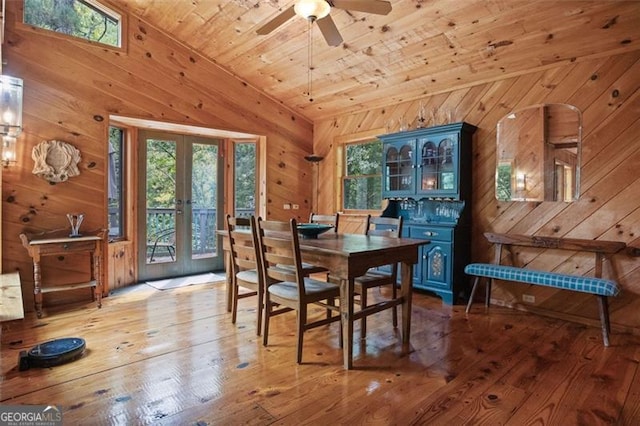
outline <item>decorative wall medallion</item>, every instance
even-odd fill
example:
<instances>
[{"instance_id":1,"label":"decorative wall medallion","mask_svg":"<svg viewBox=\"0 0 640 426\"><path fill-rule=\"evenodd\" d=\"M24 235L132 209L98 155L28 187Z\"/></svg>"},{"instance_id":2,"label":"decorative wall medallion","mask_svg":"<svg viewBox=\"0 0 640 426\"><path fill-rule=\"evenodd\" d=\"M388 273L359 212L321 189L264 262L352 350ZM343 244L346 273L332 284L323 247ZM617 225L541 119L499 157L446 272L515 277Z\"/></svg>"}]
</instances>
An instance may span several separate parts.
<instances>
[{"instance_id":1,"label":"decorative wall medallion","mask_svg":"<svg viewBox=\"0 0 640 426\"><path fill-rule=\"evenodd\" d=\"M67 181L69 177L80 175L78 164L81 160L80 151L72 145L63 141L53 140L48 141L44 141L34 147L32 153L32 157L35 163L32 173L54 183Z\"/></svg>"}]
</instances>

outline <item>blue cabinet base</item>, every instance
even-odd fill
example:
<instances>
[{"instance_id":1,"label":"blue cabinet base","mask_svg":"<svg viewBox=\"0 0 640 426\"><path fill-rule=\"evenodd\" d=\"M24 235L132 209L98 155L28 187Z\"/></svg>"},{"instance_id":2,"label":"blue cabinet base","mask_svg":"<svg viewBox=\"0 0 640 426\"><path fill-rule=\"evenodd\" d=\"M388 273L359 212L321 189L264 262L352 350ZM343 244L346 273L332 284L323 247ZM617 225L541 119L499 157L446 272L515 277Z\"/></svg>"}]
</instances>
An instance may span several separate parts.
<instances>
[{"instance_id":1,"label":"blue cabinet base","mask_svg":"<svg viewBox=\"0 0 640 426\"><path fill-rule=\"evenodd\" d=\"M429 287L425 287L418 283L414 285L414 289L422 293L432 294L441 298L443 303L449 305L453 305L455 301L453 294L450 290L437 290Z\"/></svg>"}]
</instances>

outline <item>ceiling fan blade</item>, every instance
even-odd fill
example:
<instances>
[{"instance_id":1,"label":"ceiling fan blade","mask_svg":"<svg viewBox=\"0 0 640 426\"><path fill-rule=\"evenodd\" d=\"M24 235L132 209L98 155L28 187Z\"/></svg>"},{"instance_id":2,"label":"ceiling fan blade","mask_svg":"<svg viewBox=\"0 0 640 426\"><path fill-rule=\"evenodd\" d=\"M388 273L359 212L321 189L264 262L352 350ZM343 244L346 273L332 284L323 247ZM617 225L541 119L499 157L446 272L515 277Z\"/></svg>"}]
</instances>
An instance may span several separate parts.
<instances>
[{"instance_id":1,"label":"ceiling fan blade","mask_svg":"<svg viewBox=\"0 0 640 426\"><path fill-rule=\"evenodd\" d=\"M323 18L316 21L317 24L325 39L330 46L336 46L340 45L344 41L338 30L333 20L330 15L328 15Z\"/></svg>"},{"instance_id":2,"label":"ceiling fan blade","mask_svg":"<svg viewBox=\"0 0 640 426\"><path fill-rule=\"evenodd\" d=\"M340 9L357 11L382 15L386 15L391 12L392 8L390 1L376 0L334 0L329 2L332 6Z\"/></svg>"},{"instance_id":3,"label":"ceiling fan blade","mask_svg":"<svg viewBox=\"0 0 640 426\"><path fill-rule=\"evenodd\" d=\"M271 32L277 28L291 18L295 16L294 6L292 6L282 12L256 31L258 35L265 35Z\"/></svg>"}]
</instances>

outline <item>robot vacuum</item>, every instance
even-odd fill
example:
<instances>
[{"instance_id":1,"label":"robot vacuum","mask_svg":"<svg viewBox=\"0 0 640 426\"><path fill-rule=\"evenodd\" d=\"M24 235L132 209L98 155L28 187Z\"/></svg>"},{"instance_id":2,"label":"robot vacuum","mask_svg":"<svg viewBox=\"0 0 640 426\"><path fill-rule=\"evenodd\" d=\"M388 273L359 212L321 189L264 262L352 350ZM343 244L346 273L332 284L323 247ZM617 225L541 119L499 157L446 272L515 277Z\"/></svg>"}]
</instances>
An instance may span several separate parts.
<instances>
[{"instance_id":1,"label":"robot vacuum","mask_svg":"<svg viewBox=\"0 0 640 426\"><path fill-rule=\"evenodd\" d=\"M86 345L85 339L76 337L64 338L51 340L37 345L32 348L28 351L21 351L19 357L19 371L23 371L33 367L46 368L77 360L83 355Z\"/></svg>"}]
</instances>

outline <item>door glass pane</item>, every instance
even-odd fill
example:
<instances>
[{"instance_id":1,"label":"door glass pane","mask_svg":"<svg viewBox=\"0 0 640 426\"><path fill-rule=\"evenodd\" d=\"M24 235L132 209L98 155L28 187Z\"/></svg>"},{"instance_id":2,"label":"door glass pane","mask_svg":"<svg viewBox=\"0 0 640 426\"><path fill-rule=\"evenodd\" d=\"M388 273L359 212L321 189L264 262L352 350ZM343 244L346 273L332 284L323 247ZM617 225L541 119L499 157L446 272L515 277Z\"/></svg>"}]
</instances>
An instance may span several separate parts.
<instances>
[{"instance_id":1,"label":"door glass pane","mask_svg":"<svg viewBox=\"0 0 640 426\"><path fill-rule=\"evenodd\" d=\"M147 250L146 263L172 262L176 261L175 239L176 219L175 210L176 190L176 142L169 140L148 139L146 144L147 150L146 157L147 161L146 188L146 206L147 214L146 221L147 243Z\"/></svg>"},{"instance_id":2,"label":"door glass pane","mask_svg":"<svg viewBox=\"0 0 640 426\"><path fill-rule=\"evenodd\" d=\"M123 184L124 160L124 130L110 125L109 130L108 193L109 240L123 239L125 230L124 221L126 216L125 211Z\"/></svg>"},{"instance_id":3,"label":"door glass pane","mask_svg":"<svg viewBox=\"0 0 640 426\"><path fill-rule=\"evenodd\" d=\"M235 158L234 171L235 180L234 184L235 192L234 197L235 215L242 217L249 217L255 213L256 174L256 143L234 143L234 160Z\"/></svg>"},{"instance_id":4,"label":"door glass pane","mask_svg":"<svg viewBox=\"0 0 640 426\"><path fill-rule=\"evenodd\" d=\"M194 143L192 147L192 177L191 182L192 218L192 258L198 258L212 257L216 255L216 221L218 158L218 145Z\"/></svg>"}]
</instances>

